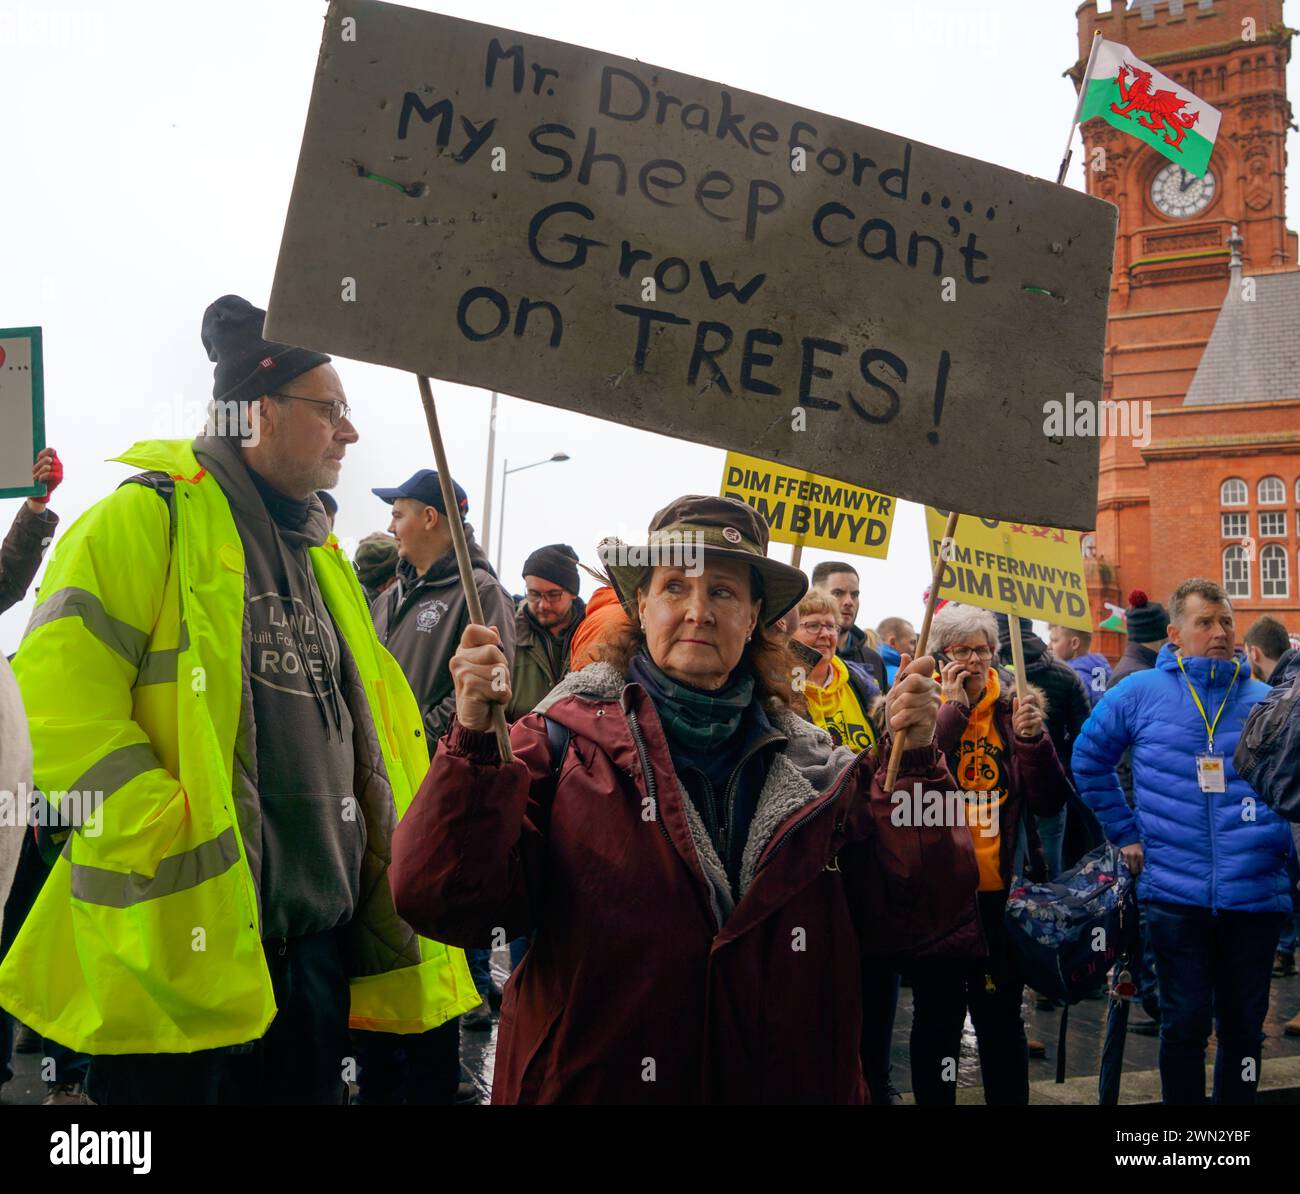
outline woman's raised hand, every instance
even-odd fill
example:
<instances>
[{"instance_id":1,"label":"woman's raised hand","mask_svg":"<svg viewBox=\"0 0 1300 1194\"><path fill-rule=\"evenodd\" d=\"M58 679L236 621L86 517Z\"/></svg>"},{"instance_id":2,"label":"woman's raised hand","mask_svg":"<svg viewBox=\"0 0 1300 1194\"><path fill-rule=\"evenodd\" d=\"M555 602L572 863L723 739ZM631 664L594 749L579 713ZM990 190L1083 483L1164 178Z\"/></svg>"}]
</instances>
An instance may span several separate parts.
<instances>
[{"instance_id":1,"label":"woman's raised hand","mask_svg":"<svg viewBox=\"0 0 1300 1194\"><path fill-rule=\"evenodd\" d=\"M886 716L890 730L895 738L906 731L909 749L929 745L933 738L940 702L940 686L933 678L935 662L932 656L924 656L913 661L906 655L902 655L895 679L886 696Z\"/></svg>"},{"instance_id":2,"label":"woman's raised hand","mask_svg":"<svg viewBox=\"0 0 1300 1194\"><path fill-rule=\"evenodd\" d=\"M500 634L492 627L468 624L462 636L460 645L450 662L456 702L456 716L461 725L470 730L485 731L492 729L492 705L508 703L511 693L509 668L500 646Z\"/></svg>"}]
</instances>

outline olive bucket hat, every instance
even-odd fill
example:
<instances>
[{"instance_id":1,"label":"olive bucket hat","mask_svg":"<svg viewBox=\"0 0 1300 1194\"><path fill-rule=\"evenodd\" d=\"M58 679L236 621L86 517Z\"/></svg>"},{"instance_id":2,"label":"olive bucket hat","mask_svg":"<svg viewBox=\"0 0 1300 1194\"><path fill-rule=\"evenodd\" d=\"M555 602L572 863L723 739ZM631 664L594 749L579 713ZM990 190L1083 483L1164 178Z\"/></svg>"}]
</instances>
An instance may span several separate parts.
<instances>
[{"instance_id":1,"label":"olive bucket hat","mask_svg":"<svg viewBox=\"0 0 1300 1194\"><path fill-rule=\"evenodd\" d=\"M705 555L746 561L761 576L764 589L762 623L768 627L800 601L808 589L808 578L799 569L766 557L769 535L767 521L750 506L736 498L690 495L678 498L655 514L649 526L646 544L631 546L618 539L605 539L597 548L612 585L628 613L636 619L636 588L647 568L655 566L701 566Z\"/></svg>"}]
</instances>

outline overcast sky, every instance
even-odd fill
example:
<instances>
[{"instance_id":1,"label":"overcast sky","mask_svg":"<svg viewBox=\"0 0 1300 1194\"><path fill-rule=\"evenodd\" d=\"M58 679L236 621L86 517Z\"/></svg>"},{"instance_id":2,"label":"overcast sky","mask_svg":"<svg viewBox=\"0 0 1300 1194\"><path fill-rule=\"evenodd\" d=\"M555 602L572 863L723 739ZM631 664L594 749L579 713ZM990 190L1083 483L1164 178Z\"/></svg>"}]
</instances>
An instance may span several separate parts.
<instances>
[{"instance_id":1,"label":"overcast sky","mask_svg":"<svg viewBox=\"0 0 1300 1194\"><path fill-rule=\"evenodd\" d=\"M64 0L0 0L0 111L4 111L0 325L44 327L47 436L64 461L68 477L52 503L68 524L130 472L105 460L139 439L193 435L211 391L211 368L199 341L200 314L214 297L233 292L266 306L304 123L326 5L318 0L122 0L112 5ZM653 5L525 0L410 0L415 6L591 47L726 83L1045 178L1054 178L1076 97L1063 73L1076 57L1075 0L820 0L816 3L657 0ZM535 545L564 540L594 564L594 545L607 534L637 535L657 508L682 492L717 493L724 453L507 397L500 399L496 465L527 463L563 450L572 457L510 478L502 575L519 592L522 560ZM413 376L371 365L339 360L361 440L348 454L339 489L338 532L346 541L387 526L386 509L368 488L396 484L432 460ZM902 504L887 562L861 561L863 626L895 613L919 619L928 570L921 509ZM435 386L450 460L469 494L475 526L483 506L489 400L487 392L442 383ZM32 606L30 597L0 618L0 650L15 650ZM997 467L978 459L981 429L972 426L972 484L990 484ZM1077 133L1069 185L1083 189ZM0 501L0 519L6 528L19 502ZM808 570L826 553L805 551Z\"/></svg>"}]
</instances>

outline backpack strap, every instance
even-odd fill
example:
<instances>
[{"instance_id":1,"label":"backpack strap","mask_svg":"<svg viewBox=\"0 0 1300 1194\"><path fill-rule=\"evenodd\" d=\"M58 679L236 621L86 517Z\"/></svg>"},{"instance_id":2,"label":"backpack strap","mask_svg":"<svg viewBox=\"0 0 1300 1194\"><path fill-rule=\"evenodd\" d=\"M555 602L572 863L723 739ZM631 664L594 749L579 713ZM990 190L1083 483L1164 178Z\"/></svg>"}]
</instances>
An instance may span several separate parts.
<instances>
[{"instance_id":1,"label":"backpack strap","mask_svg":"<svg viewBox=\"0 0 1300 1194\"><path fill-rule=\"evenodd\" d=\"M572 734L571 730L542 713L546 730L553 778L558 780L559 774Z\"/></svg>"},{"instance_id":2,"label":"backpack strap","mask_svg":"<svg viewBox=\"0 0 1300 1194\"><path fill-rule=\"evenodd\" d=\"M175 498L175 479L165 472L151 471L132 476L120 483L119 488L125 485L134 483L153 490L162 501L167 505L171 538L174 544L175 536L174 502Z\"/></svg>"}]
</instances>

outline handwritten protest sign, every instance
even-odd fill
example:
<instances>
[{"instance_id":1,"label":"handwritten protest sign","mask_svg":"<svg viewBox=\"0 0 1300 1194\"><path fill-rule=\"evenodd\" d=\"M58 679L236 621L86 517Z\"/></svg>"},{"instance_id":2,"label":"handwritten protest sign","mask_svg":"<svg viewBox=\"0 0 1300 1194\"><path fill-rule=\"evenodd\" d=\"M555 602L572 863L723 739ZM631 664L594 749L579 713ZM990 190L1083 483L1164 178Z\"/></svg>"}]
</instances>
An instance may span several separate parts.
<instances>
[{"instance_id":1,"label":"handwritten protest sign","mask_svg":"<svg viewBox=\"0 0 1300 1194\"><path fill-rule=\"evenodd\" d=\"M374 0L335 0L329 11L269 309L266 333L275 339L496 390L676 437L736 450L938 505L1087 529L1095 522L1098 440L1043 437L1043 402L1073 393L1079 401L1098 399L1116 208L1072 190L872 128L626 58ZM971 487L964 439L975 426L997 446L999 484Z\"/></svg>"},{"instance_id":2,"label":"handwritten protest sign","mask_svg":"<svg viewBox=\"0 0 1300 1194\"><path fill-rule=\"evenodd\" d=\"M892 497L816 474L794 469L739 453L727 453L720 496L739 498L754 507L768 521L771 540L882 559L887 555L896 502Z\"/></svg>"},{"instance_id":3,"label":"handwritten protest sign","mask_svg":"<svg viewBox=\"0 0 1300 1194\"><path fill-rule=\"evenodd\" d=\"M952 543L939 586L938 596L983 608L1089 631L1094 629L1084 574L1079 532L1023 523L963 517ZM940 552L947 515L927 506L926 515L932 565Z\"/></svg>"},{"instance_id":4,"label":"handwritten protest sign","mask_svg":"<svg viewBox=\"0 0 1300 1194\"><path fill-rule=\"evenodd\" d=\"M14 328L0 330L0 425L5 431L0 437L0 497L32 496L45 493L44 486L31 481L34 458L44 446L43 373L41 328Z\"/></svg>"}]
</instances>

